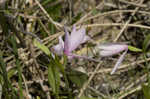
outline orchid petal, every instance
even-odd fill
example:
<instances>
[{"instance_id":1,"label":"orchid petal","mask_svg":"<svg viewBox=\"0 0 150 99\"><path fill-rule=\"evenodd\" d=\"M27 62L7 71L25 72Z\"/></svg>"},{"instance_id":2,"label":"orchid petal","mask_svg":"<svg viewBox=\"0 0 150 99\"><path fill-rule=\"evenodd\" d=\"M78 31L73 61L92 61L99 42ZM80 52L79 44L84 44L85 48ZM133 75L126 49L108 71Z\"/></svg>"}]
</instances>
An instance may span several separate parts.
<instances>
[{"instance_id":1,"label":"orchid petal","mask_svg":"<svg viewBox=\"0 0 150 99\"><path fill-rule=\"evenodd\" d=\"M61 36L59 36L58 40L59 38L59 44L62 45L63 50L64 48L64 41L63 41Z\"/></svg>"},{"instance_id":2,"label":"orchid petal","mask_svg":"<svg viewBox=\"0 0 150 99\"><path fill-rule=\"evenodd\" d=\"M126 53L127 53L127 49L119 58L117 61L117 62L114 67L111 73L111 75L114 74L114 73L120 65L122 62Z\"/></svg>"},{"instance_id":3,"label":"orchid petal","mask_svg":"<svg viewBox=\"0 0 150 99\"><path fill-rule=\"evenodd\" d=\"M75 33L76 31L76 25L73 25L72 32Z\"/></svg>"},{"instance_id":4,"label":"orchid petal","mask_svg":"<svg viewBox=\"0 0 150 99\"><path fill-rule=\"evenodd\" d=\"M101 51L100 51L100 55L104 57L109 56L111 56L119 53L120 52L128 49L128 45L118 44L105 44L98 46L100 50L103 50Z\"/></svg>"},{"instance_id":5,"label":"orchid petal","mask_svg":"<svg viewBox=\"0 0 150 99\"><path fill-rule=\"evenodd\" d=\"M75 57L78 58L83 58L91 60L95 61L94 60L94 59L84 56L80 56L72 54L72 51L76 49L79 45L87 41L88 40L90 40L90 37L85 35L85 28L82 28L77 31L76 28L75 24L73 27L72 33L71 31L71 35L69 35L69 33L66 28L65 26L65 39L64 43L61 37L59 39L59 44L55 45L53 48L56 53L60 55L61 55L64 50L64 54L66 54L69 60L70 59L71 59Z\"/></svg>"},{"instance_id":6,"label":"orchid petal","mask_svg":"<svg viewBox=\"0 0 150 99\"><path fill-rule=\"evenodd\" d=\"M64 53L67 53L65 54L69 53L70 43L70 37L69 33L65 27L65 38L64 49Z\"/></svg>"},{"instance_id":7,"label":"orchid petal","mask_svg":"<svg viewBox=\"0 0 150 99\"><path fill-rule=\"evenodd\" d=\"M73 30L71 33L70 40L69 51L71 52L77 48L82 42L85 36L85 28L82 28L77 31L76 32L76 28L74 25Z\"/></svg>"},{"instance_id":8,"label":"orchid petal","mask_svg":"<svg viewBox=\"0 0 150 99\"><path fill-rule=\"evenodd\" d=\"M54 46L53 47L55 53L59 55L62 55L63 53L64 47L64 43L60 35L59 40L59 44L58 44Z\"/></svg>"},{"instance_id":9,"label":"orchid petal","mask_svg":"<svg viewBox=\"0 0 150 99\"><path fill-rule=\"evenodd\" d=\"M113 51L103 50L101 51L100 52L100 56L105 57L111 56L117 53L115 52L117 51Z\"/></svg>"},{"instance_id":10,"label":"orchid petal","mask_svg":"<svg viewBox=\"0 0 150 99\"><path fill-rule=\"evenodd\" d=\"M128 46L124 44L102 44L104 45L100 45L99 48L105 50L121 50L119 51L125 50L129 47Z\"/></svg>"}]
</instances>

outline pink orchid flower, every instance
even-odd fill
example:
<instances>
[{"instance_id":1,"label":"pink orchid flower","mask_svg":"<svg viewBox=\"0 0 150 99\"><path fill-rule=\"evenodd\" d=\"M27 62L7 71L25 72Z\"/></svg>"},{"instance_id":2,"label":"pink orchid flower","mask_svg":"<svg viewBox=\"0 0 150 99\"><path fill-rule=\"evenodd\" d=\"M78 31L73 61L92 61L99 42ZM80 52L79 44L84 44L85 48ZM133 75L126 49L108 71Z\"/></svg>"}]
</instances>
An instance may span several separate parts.
<instances>
[{"instance_id":1,"label":"pink orchid flower","mask_svg":"<svg viewBox=\"0 0 150 99\"><path fill-rule=\"evenodd\" d=\"M55 53L59 55L62 55L63 54L64 46L64 41L63 41L61 36L59 36L58 40L59 38L59 44L58 44L54 46L53 47Z\"/></svg>"},{"instance_id":2,"label":"pink orchid flower","mask_svg":"<svg viewBox=\"0 0 150 99\"><path fill-rule=\"evenodd\" d=\"M62 55L63 53L68 56L69 60L70 59L74 57L81 58L92 59L85 56L81 56L73 54L72 51L74 51L80 44L84 43L88 40L90 40L90 37L86 35L85 30L86 32L85 28L82 28L78 30L76 30L76 26L74 25L71 33L70 35L66 28L65 29L65 40L64 42L60 36L59 39L59 44L55 45L54 47L53 45L54 52L59 55Z\"/></svg>"},{"instance_id":3,"label":"pink orchid flower","mask_svg":"<svg viewBox=\"0 0 150 99\"><path fill-rule=\"evenodd\" d=\"M117 54L123 51L125 52L120 56L115 65L111 73L111 74L115 74L114 73L120 65L122 62L126 53L127 53L128 49L128 45L124 44L117 44L113 43L115 44L104 44L99 46L100 51L101 49L100 54L103 58L104 57L112 56Z\"/></svg>"}]
</instances>

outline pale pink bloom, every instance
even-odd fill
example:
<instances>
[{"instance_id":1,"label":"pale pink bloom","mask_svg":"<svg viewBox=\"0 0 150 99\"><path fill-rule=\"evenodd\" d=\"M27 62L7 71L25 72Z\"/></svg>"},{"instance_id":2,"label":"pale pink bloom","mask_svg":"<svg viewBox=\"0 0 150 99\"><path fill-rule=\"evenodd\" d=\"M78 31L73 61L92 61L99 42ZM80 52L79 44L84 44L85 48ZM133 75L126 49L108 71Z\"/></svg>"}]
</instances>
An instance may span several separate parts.
<instances>
[{"instance_id":1,"label":"pale pink bloom","mask_svg":"<svg viewBox=\"0 0 150 99\"><path fill-rule=\"evenodd\" d=\"M65 30L65 38L64 49L64 53L67 55L71 54L73 50L75 50L80 44L85 43L87 40L91 39L87 36L86 37L86 33L84 32L86 32L85 28L82 28L77 31L75 26L74 24L73 29L70 35L69 36L69 32L68 32L66 28Z\"/></svg>"},{"instance_id":2,"label":"pale pink bloom","mask_svg":"<svg viewBox=\"0 0 150 99\"><path fill-rule=\"evenodd\" d=\"M124 44L117 44L113 43L115 44L111 43L113 44L105 44L98 46L100 50L100 54L102 57L106 57L111 56L118 54L123 51L125 52L120 56L115 65L111 73L111 74L115 74L114 73L120 65L122 62L126 53L127 53L128 49L128 45Z\"/></svg>"},{"instance_id":3,"label":"pale pink bloom","mask_svg":"<svg viewBox=\"0 0 150 99\"><path fill-rule=\"evenodd\" d=\"M62 53L66 54L68 57L69 58L77 57L80 58L86 58L83 56L77 56L79 55L72 54L72 50L73 52L80 44L84 43L88 40L90 40L90 37L86 35L85 31L86 32L85 28L82 28L78 30L76 30L76 26L74 25L71 33L70 35L66 28L65 29L65 40L64 42L60 36L59 39L59 44L55 45L53 48L55 53L59 55L62 55ZM88 57L87 59L89 59Z\"/></svg>"},{"instance_id":4,"label":"pale pink bloom","mask_svg":"<svg viewBox=\"0 0 150 99\"><path fill-rule=\"evenodd\" d=\"M64 40L63 42L61 35L59 38L59 43L57 45L53 46L54 52L55 53L59 54L57 55L62 55L63 54L64 44Z\"/></svg>"},{"instance_id":5,"label":"pale pink bloom","mask_svg":"<svg viewBox=\"0 0 150 99\"><path fill-rule=\"evenodd\" d=\"M119 53L123 51L128 50L128 45L123 44L119 44L114 43L110 44L103 44L99 46L98 46L100 50L100 54L102 57L111 56Z\"/></svg>"}]
</instances>

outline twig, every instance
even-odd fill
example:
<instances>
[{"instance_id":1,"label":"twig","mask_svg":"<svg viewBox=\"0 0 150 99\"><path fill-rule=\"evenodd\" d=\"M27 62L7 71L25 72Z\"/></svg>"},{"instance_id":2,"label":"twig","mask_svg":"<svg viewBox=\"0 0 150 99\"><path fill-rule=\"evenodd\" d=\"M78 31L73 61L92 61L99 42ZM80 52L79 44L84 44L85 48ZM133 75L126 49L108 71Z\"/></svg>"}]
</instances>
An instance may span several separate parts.
<instances>
[{"instance_id":1,"label":"twig","mask_svg":"<svg viewBox=\"0 0 150 99\"><path fill-rule=\"evenodd\" d=\"M90 12L85 15L81 18L80 19L80 20L75 23L77 25L83 22L85 18L86 18L90 15L92 14L93 10L90 11ZM104 2L103 0L103 2L99 4L99 5L95 7L95 9L99 9L98 8L103 6Z\"/></svg>"},{"instance_id":2,"label":"twig","mask_svg":"<svg viewBox=\"0 0 150 99\"><path fill-rule=\"evenodd\" d=\"M117 36L114 40L114 42L116 42L122 34L123 32L127 27L127 26L130 22L132 18L132 16L134 16L137 11L139 8L140 7L136 7L135 10L131 15L128 20L123 27ZM141 0L140 4L142 4L144 0Z\"/></svg>"},{"instance_id":3,"label":"twig","mask_svg":"<svg viewBox=\"0 0 150 99\"><path fill-rule=\"evenodd\" d=\"M37 83L44 82L44 81L47 82L49 80L47 79L42 79L44 80L39 79L38 80L34 80L26 81L26 85L27 84ZM16 83L11 84L14 86L18 86L18 83L14 82ZM21 83L24 85L25 83Z\"/></svg>"},{"instance_id":4,"label":"twig","mask_svg":"<svg viewBox=\"0 0 150 99\"><path fill-rule=\"evenodd\" d=\"M29 94L28 86L27 86L25 77L22 73L22 77L25 87L25 89L28 96Z\"/></svg>"},{"instance_id":5,"label":"twig","mask_svg":"<svg viewBox=\"0 0 150 99\"><path fill-rule=\"evenodd\" d=\"M102 24L95 24L83 25L83 27L95 27L102 26L100 27L109 26L124 26L126 24L120 23L104 23ZM141 28L150 29L150 27L148 26L135 24L129 24L126 26L131 27L136 27Z\"/></svg>"},{"instance_id":6,"label":"twig","mask_svg":"<svg viewBox=\"0 0 150 99\"><path fill-rule=\"evenodd\" d=\"M84 22L98 17L107 16L109 15L121 13L134 12L136 10L115 10L111 11L102 13L99 13L95 15L85 19L81 22ZM138 9L137 13L146 14L150 15L150 13L145 11L139 11Z\"/></svg>"},{"instance_id":7,"label":"twig","mask_svg":"<svg viewBox=\"0 0 150 99\"><path fill-rule=\"evenodd\" d=\"M149 57L146 61L145 59L134 62L132 62L132 63L119 66L118 69L119 70L127 68L131 67L130 68L132 67L130 66L134 67L132 66L136 67L134 65L143 63L147 61L150 61L150 59ZM112 71L112 68L108 69L101 69L95 73L108 73ZM92 74L94 72L90 72L87 74Z\"/></svg>"},{"instance_id":8,"label":"twig","mask_svg":"<svg viewBox=\"0 0 150 99\"><path fill-rule=\"evenodd\" d=\"M39 82L41 86L43 91L46 92L47 99L51 99L50 92L48 91L48 87L47 89L43 84L43 81L41 81Z\"/></svg>"},{"instance_id":9,"label":"twig","mask_svg":"<svg viewBox=\"0 0 150 99\"><path fill-rule=\"evenodd\" d=\"M101 93L97 90L92 87L89 86L88 88L100 96L106 99L107 96L102 93Z\"/></svg>"},{"instance_id":10,"label":"twig","mask_svg":"<svg viewBox=\"0 0 150 99\"><path fill-rule=\"evenodd\" d=\"M25 47L25 44L22 38L22 37L14 24L13 18L14 19L11 15L6 15L8 14L2 12L0 13L0 17L1 19L0 24L3 29L3 33L6 35L8 35L8 32L9 34L11 30L17 37L21 43L22 47Z\"/></svg>"},{"instance_id":11,"label":"twig","mask_svg":"<svg viewBox=\"0 0 150 99\"><path fill-rule=\"evenodd\" d=\"M62 32L58 32L60 33L57 33L44 39L43 41L42 39L43 44L49 47L52 45L48 45L51 40L53 40L59 36L62 35ZM14 55L4 58L4 60L7 64L9 68L9 65L14 63L15 62L14 57ZM37 48L35 50L36 53L35 57L39 56L42 52L42 51ZM27 48L24 48L23 51L24 52L26 52L26 55L28 56L30 53L31 52L27 52L25 51L27 51ZM31 61L30 59L29 61ZM19 50L19 49L18 48L18 50ZM9 61L9 62L8 63L8 61Z\"/></svg>"},{"instance_id":12,"label":"twig","mask_svg":"<svg viewBox=\"0 0 150 99\"><path fill-rule=\"evenodd\" d=\"M25 15L21 13L18 13L18 16L22 16L20 17L31 19L29 18L35 19L39 19L39 17L30 15Z\"/></svg>"},{"instance_id":13,"label":"twig","mask_svg":"<svg viewBox=\"0 0 150 99\"><path fill-rule=\"evenodd\" d=\"M124 99L126 96L131 94L142 89L141 85L137 86L139 87L133 88L132 89L132 90L125 91L127 92L119 97L117 98L120 99ZM146 82L146 84L147 84L147 83Z\"/></svg>"},{"instance_id":14,"label":"twig","mask_svg":"<svg viewBox=\"0 0 150 99\"><path fill-rule=\"evenodd\" d=\"M120 2L132 5L139 7L144 7L142 8L148 7L146 5L142 4L138 4L133 2L129 2L125 0L119 0L119 2Z\"/></svg>"},{"instance_id":15,"label":"twig","mask_svg":"<svg viewBox=\"0 0 150 99\"><path fill-rule=\"evenodd\" d=\"M29 32L22 30L18 30L24 34L32 36L32 37L37 39L41 44L42 42L42 40L36 35L31 32Z\"/></svg>"},{"instance_id":16,"label":"twig","mask_svg":"<svg viewBox=\"0 0 150 99\"><path fill-rule=\"evenodd\" d=\"M50 35L50 33L45 26L40 19L39 20L38 18L39 22L43 28L44 30L47 34L48 35Z\"/></svg>"},{"instance_id":17,"label":"twig","mask_svg":"<svg viewBox=\"0 0 150 99\"><path fill-rule=\"evenodd\" d=\"M125 90L128 90L133 87L137 84L139 84L141 82L145 82L147 79L147 74L142 75L144 76L138 77L138 79L135 79L137 80L131 83L127 86L126 86ZM122 93L124 92L119 92Z\"/></svg>"},{"instance_id":18,"label":"twig","mask_svg":"<svg viewBox=\"0 0 150 99\"><path fill-rule=\"evenodd\" d=\"M48 18L51 23L55 25L56 28L60 30L61 27L62 28L64 26L59 23L54 21L43 7L39 2L38 0L35 0L36 3L44 13ZM59 28L59 27L60 27L60 28Z\"/></svg>"}]
</instances>

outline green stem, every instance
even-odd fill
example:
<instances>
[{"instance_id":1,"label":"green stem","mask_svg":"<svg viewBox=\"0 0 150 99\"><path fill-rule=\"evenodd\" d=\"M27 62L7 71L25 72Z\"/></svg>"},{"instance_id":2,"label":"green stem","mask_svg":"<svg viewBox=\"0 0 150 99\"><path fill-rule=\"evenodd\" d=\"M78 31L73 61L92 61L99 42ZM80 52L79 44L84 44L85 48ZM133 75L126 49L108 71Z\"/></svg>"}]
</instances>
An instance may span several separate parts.
<instances>
[{"instance_id":1,"label":"green stem","mask_svg":"<svg viewBox=\"0 0 150 99\"><path fill-rule=\"evenodd\" d=\"M20 65L20 63L18 59L16 59L16 63L18 72L19 84L19 92L20 94L19 95L20 99L23 99L23 95L22 82L22 69Z\"/></svg>"}]
</instances>

